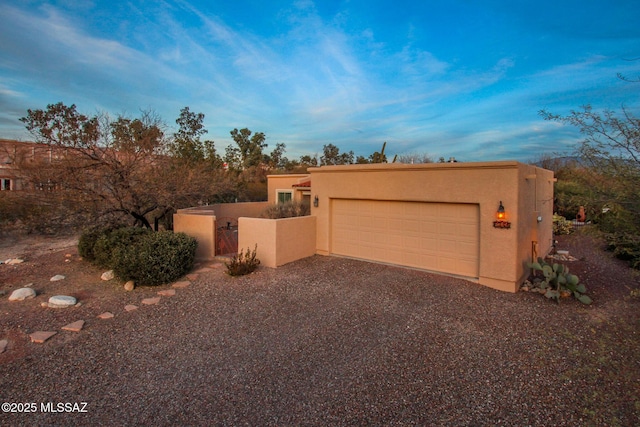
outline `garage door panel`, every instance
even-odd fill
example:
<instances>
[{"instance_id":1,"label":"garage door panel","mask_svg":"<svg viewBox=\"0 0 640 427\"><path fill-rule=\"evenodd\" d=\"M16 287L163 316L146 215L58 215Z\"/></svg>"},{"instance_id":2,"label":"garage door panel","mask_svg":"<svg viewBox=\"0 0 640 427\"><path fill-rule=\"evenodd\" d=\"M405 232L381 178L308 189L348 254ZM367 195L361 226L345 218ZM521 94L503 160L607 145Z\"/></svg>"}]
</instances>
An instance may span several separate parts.
<instances>
[{"instance_id":1,"label":"garage door panel","mask_svg":"<svg viewBox=\"0 0 640 427\"><path fill-rule=\"evenodd\" d=\"M384 201L336 199L332 201L331 228L331 252L336 254L462 275L472 277L478 277L479 231L479 210L478 205Z\"/></svg>"}]
</instances>

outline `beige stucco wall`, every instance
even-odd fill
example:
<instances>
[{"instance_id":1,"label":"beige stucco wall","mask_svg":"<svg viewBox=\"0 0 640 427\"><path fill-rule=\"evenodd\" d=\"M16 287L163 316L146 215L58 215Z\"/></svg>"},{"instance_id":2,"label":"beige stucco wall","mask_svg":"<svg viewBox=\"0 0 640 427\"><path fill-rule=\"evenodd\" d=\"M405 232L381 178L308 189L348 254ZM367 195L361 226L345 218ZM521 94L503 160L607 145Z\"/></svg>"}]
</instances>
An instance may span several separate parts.
<instances>
[{"instance_id":1,"label":"beige stucco wall","mask_svg":"<svg viewBox=\"0 0 640 427\"><path fill-rule=\"evenodd\" d=\"M198 244L195 257L200 260L205 259L211 259L215 257L215 244L216 238L215 234L216 224L216 218L212 210L198 209L200 210L191 210L185 209L180 211L173 215L174 229L175 232L182 232L197 239Z\"/></svg>"},{"instance_id":2,"label":"beige stucco wall","mask_svg":"<svg viewBox=\"0 0 640 427\"><path fill-rule=\"evenodd\" d=\"M301 181L308 178L310 174L286 174L284 175L268 175L268 202L272 204L276 204L277 200L276 194L278 190L291 190L293 193L293 200L301 201L302 197L302 192L292 187ZM308 191L308 188L304 189Z\"/></svg>"},{"instance_id":3,"label":"beige stucco wall","mask_svg":"<svg viewBox=\"0 0 640 427\"><path fill-rule=\"evenodd\" d=\"M188 235L196 238L198 242L198 247L196 251L196 259L214 259L216 252L216 235L217 221L223 221L222 227L224 223L230 219L237 221L239 217L243 216L250 217L257 217L268 206L268 202L247 202L245 203L238 203L218 204L181 209L173 216L174 220L174 232L183 232Z\"/></svg>"},{"instance_id":4,"label":"beige stucco wall","mask_svg":"<svg viewBox=\"0 0 640 427\"><path fill-rule=\"evenodd\" d=\"M215 213L218 218L232 218L237 220L240 217L259 217L263 210L268 206L268 202L242 202L240 203L224 203L211 205L210 207Z\"/></svg>"},{"instance_id":5,"label":"beige stucco wall","mask_svg":"<svg viewBox=\"0 0 640 427\"><path fill-rule=\"evenodd\" d=\"M515 292L527 273L526 264L531 258L533 241L537 241L538 255L544 255L550 250L553 189L553 172L512 161L498 162L425 164L415 165L393 164L330 166L309 169L312 185L312 198L318 195L319 205L312 208L311 214L317 217L316 244L318 254L331 254L331 200L339 198L379 200L478 204L480 211L480 246L479 277L474 278L481 284L505 291ZM500 229L492 227L500 200L505 207L512 229ZM542 216L542 222L537 222L536 216Z\"/></svg>"},{"instance_id":6,"label":"beige stucco wall","mask_svg":"<svg viewBox=\"0 0 640 427\"><path fill-rule=\"evenodd\" d=\"M316 251L316 218L311 216L277 219L247 218L243 217L239 218L239 231L238 246L239 250L252 250L257 246L256 254L262 265L274 268L302 258L314 255Z\"/></svg>"}]
</instances>

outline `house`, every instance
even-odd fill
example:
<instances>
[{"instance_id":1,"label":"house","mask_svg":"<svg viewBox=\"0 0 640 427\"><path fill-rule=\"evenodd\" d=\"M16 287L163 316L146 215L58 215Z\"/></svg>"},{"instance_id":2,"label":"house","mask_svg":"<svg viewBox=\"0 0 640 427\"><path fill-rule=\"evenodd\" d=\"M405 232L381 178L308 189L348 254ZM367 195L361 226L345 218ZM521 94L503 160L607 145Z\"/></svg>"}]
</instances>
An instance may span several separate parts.
<instances>
[{"instance_id":1,"label":"house","mask_svg":"<svg viewBox=\"0 0 640 427\"><path fill-rule=\"evenodd\" d=\"M14 191L27 189L28 185L18 164L27 164L31 165L46 164L50 164L57 154L55 147L44 144L3 139L0 139L0 191ZM43 187L48 183L42 183Z\"/></svg>"},{"instance_id":2,"label":"house","mask_svg":"<svg viewBox=\"0 0 640 427\"><path fill-rule=\"evenodd\" d=\"M311 217L304 220L304 232L289 228L279 237L278 227L294 227L296 219L268 220L238 216L239 247L259 247L258 258L270 260L264 265L273 266L312 254L350 257L370 261L405 266L459 277L503 291L516 292L529 273L526 263L548 253L552 246L553 184L555 180L552 171L513 161L494 162L409 164L375 164L311 167L308 174L269 175L269 203L280 203L296 199L311 204ZM278 262L277 251L286 251L288 255ZM277 239L286 239L287 244L276 243Z\"/></svg>"}]
</instances>

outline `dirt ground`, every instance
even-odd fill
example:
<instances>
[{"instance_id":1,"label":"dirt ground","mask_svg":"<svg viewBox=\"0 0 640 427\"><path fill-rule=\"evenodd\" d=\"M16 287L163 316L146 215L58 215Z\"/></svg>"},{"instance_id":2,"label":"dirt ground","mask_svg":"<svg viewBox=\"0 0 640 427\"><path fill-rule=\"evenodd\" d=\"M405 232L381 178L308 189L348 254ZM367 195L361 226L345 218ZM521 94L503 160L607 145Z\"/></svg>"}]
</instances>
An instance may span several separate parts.
<instances>
[{"instance_id":1,"label":"dirt ground","mask_svg":"<svg viewBox=\"0 0 640 427\"><path fill-rule=\"evenodd\" d=\"M640 275L603 250L603 243L586 233L558 237L558 249L567 249L577 260L565 263L585 284L594 304L587 307L570 298L558 305L533 292L503 293L451 277L343 258L314 256L276 269L262 268L250 275L231 279L218 265L157 306L143 306L129 314L124 308L171 286L141 287L127 293L119 281L101 282L101 272L78 257L74 238L1 239L0 259L22 257L24 264L0 266L0 340L8 340L7 350L0 355L0 397L6 402L90 402L88 414L54 414L4 414L7 425L48 425L61 423L77 425L149 424L160 425L446 425L640 425L640 364L640 298L633 294L640 286ZM81 318L88 322L81 333L59 333L44 344L31 344L29 334L39 330L55 330ZM42 308L41 303L58 294L75 296L82 305L69 309ZM8 302L10 291L31 283L38 294L34 300ZM117 315L106 322L95 317L106 310ZM61 282L48 281L56 273L66 276Z\"/></svg>"},{"instance_id":2,"label":"dirt ground","mask_svg":"<svg viewBox=\"0 0 640 427\"><path fill-rule=\"evenodd\" d=\"M75 297L81 305L73 312L76 317L84 315L94 318L96 312L113 310L115 306L123 306L132 296L117 279L107 282L101 280L102 271L82 259L78 254L77 246L78 236L0 235L0 261L4 262L15 257L25 261L17 265L0 264L0 317L5 330L0 332L0 339L9 339L8 351L15 357L21 357L28 353L30 346L28 334L38 330L46 330L65 321L67 317L65 310L43 308L42 304L55 295L67 295ZM608 310L598 309L594 313L605 318L616 311L616 304L640 299L636 294L640 289L640 272L629 269L624 262L615 259L605 251L602 241L583 233L577 233L569 236L557 236L557 249L568 249L578 260L564 263L586 286L595 306L608 306ZM9 302L8 298L12 291L25 286L33 287L37 294L36 298L20 302ZM144 287L133 290L136 298L153 297L161 287ZM65 276L64 280L53 282L49 279L57 274Z\"/></svg>"},{"instance_id":3,"label":"dirt ground","mask_svg":"<svg viewBox=\"0 0 640 427\"><path fill-rule=\"evenodd\" d=\"M78 236L53 236L12 234L0 236L0 284L0 340L5 339L9 341L5 354L0 354L0 363L27 356L34 347L30 342L29 334L38 331L56 330L61 325L68 324L80 318L95 318L95 314L123 307L133 298L139 299L156 296L158 291L170 286L137 288L132 292L125 291L122 283L116 279L109 281L102 281L101 276L104 271L86 262L79 256L77 246ZM75 297L80 305L72 311L65 309L54 309L42 307L53 295L65 295ZM13 290L31 286L36 292L36 298L21 301L7 301ZM21 264L10 265L5 262L15 258L23 260ZM65 279L58 281L49 280L56 275L62 275Z\"/></svg>"}]
</instances>

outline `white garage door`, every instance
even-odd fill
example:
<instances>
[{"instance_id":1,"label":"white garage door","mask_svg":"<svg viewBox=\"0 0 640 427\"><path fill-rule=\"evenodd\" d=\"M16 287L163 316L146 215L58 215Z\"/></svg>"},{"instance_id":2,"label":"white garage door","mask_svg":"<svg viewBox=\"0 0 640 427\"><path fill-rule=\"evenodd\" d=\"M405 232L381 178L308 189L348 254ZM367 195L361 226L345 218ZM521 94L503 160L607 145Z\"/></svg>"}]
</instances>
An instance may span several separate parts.
<instances>
[{"instance_id":1,"label":"white garage door","mask_svg":"<svg viewBox=\"0 0 640 427\"><path fill-rule=\"evenodd\" d=\"M479 247L479 206L474 204L457 204L341 199L333 199L331 212L331 252L335 254L364 259L414 267L469 277L478 277Z\"/></svg>"}]
</instances>

